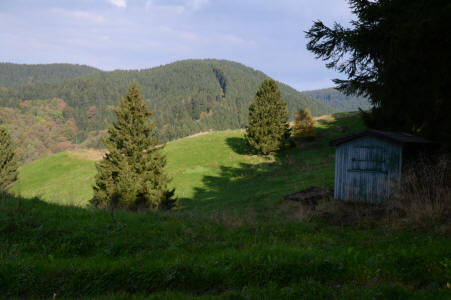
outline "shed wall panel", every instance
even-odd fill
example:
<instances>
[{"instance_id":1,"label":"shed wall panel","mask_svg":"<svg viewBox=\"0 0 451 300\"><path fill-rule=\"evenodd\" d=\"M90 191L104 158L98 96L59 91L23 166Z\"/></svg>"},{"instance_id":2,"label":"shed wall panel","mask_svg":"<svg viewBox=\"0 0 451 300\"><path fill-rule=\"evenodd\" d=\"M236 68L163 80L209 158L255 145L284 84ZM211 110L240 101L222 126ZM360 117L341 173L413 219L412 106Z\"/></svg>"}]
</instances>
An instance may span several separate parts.
<instances>
[{"instance_id":1,"label":"shed wall panel","mask_svg":"<svg viewBox=\"0 0 451 300\"><path fill-rule=\"evenodd\" d=\"M390 195L392 187L397 185L400 177L401 169L402 149L401 147L373 137L365 136L340 145L336 148L335 174L334 195L335 199L349 201L361 201L373 203L378 203Z\"/></svg>"}]
</instances>

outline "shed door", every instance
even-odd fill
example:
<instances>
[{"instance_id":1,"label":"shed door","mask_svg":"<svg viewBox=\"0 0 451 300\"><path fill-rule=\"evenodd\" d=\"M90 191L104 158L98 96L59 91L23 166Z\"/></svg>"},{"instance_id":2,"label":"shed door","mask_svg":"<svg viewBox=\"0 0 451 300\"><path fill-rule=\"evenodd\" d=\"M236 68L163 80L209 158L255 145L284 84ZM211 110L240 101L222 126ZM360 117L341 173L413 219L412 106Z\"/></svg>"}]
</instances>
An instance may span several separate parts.
<instances>
[{"instance_id":1,"label":"shed door","mask_svg":"<svg viewBox=\"0 0 451 300\"><path fill-rule=\"evenodd\" d=\"M348 190L350 194L348 196L348 200L363 201L373 203L377 203L381 201L387 196L389 195L390 187L387 165L387 153L383 146L372 145L354 145L351 154L351 163L347 171L349 180L351 185Z\"/></svg>"}]
</instances>

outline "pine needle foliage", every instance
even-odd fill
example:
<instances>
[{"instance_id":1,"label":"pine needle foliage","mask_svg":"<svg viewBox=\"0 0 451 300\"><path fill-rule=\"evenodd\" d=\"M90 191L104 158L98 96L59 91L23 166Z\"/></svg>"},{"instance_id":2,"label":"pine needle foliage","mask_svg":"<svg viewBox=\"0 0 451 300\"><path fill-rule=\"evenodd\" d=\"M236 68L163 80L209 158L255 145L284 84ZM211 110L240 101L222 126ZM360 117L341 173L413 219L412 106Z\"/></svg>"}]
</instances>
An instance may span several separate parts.
<instances>
[{"instance_id":1,"label":"pine needle foliage","mask_svg":"<svg viewBox=\"0 0 451 300\"><path fill-rule=\"evenodd\" d=\"M434 140L451 150L451 124L449 115L451 111L451 29L451 9L450 0L349 0L349 5L356 19L347 26L336 23L330 27L317 20L306 33L307 49L314 53L316 57L326 62L326 67L334 69L345 75L343 79L335 79L338 90L348 95L366 96L370 100L372 107L370 112L363 112L364 121L368 127L387 130L403 131Z\"/></svg>"},{"instance_id":2,"label":"pine needle foliage","mask_svg":"<svg viewBox=\"0 0 451 300\"><path fill-rule=\"evenodd\" d=\"M166 158L162 153L162 148L155 137L155 124L150 121L151 113L143 102L138 88L134 82L129 88L127 94L123 97L115 111L118 120L109 126L108 134L103 141L107 149L107 153L97 165L96 183L94 187L94 196L91 202L94 206L102 208L116 208L136 210L141 209L170 209L175 205L174 190L168 190L167 186L170 180L165 173Z\"/></svg>"},{"instance_id":3,"label":"pine needle foliage","mask_svg":"<svg viewBox=\"0 0 451 300\"><path fill-rule=\"evenodd\" d=\"M286 110L286 103L281 100L281 92L277 84L273 79L267 78L262 83L256 93L254 102L249 106L249 124L246 129L246 138L250 146L258 153L266 155L272 152L279 150L284 143L289 137L288 114Z\"/></svg>"},{"instance_id":4,"label":"pine needle foliage","mask_svg":"<svg viewBox=\"0 0 451 300\"><path fill-rule=\"evenodd\" d=\"M307 140L311 140L315 138L316 132L316 130L314 126L315 123L309 109L300 109L296 114L294 122L293 131L294 136L300 138Z\"/></svg>"},{"instance_id":5,"label":"pine needle foliage","mask_svg":"<svg viewBox=\"0 0 451 300\"><path fill-rule=\"evenodd\" d=\"M5 191L17 178L17 167L18 169L17 160L17 156L15 152L15 148L12 139L10 135L4 127L0 127L0 192Z\"/></svg>"}]
</instances>

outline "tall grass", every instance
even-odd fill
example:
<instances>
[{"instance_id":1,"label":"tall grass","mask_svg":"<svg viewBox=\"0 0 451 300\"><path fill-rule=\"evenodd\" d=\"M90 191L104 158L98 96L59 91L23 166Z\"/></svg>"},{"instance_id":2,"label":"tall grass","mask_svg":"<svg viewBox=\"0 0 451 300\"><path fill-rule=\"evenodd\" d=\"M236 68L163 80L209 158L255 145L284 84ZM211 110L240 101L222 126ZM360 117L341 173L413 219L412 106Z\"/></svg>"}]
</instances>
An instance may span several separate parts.
<instances>
[{"instance_id":1,"label":"tall grass","mask_svg":"<svg viewBox=\"0 0 451 300\"><path fill-rule=\"evenodd\" d=\"M37 199L22 199L3 195L0 200L0 297L59 298L102 297L106 299L136 296L166 299L201 298L238 299L329 299L381 298L402 299L412 297L427 299L445 299L451 292L447 285L451 280L451 241L449 237L428 233L331 226L313 222L308 223L291 220L273 211L258 214L255 218L240 217L235 215L182 211L155 213L138 213L116 212L113 220L109 212L49 204Z\"/></svg>"},{"instance_id":2,"label":"tall grass","mask_svg":"<svg viewBox=\"0 0 451 300\"><path fill-rule=\"evenodd\" d=\"M444 155L440 157L433 159L422 156L418 157L416 161L408 165L405 169L403 173L400 186L397 190L397 193L387 201L387 208L392 213L391 220L398 224L404 223L410 226L418 226L422 227L441 226L442 230L449 230L451 233L451 161L449 156Z\"/></svg>"}]
</instances>

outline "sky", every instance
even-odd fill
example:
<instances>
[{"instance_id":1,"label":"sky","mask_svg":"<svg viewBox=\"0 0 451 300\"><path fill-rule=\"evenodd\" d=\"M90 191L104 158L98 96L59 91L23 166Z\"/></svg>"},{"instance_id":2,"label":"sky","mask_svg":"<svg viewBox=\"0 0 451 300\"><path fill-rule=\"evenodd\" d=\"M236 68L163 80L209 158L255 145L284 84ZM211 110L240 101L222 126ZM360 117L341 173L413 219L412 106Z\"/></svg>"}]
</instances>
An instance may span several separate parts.
<instances>
[{"instance_id":1,"label":"sky","mask_svg":"<svg viewBox=\"0 0 451 300\"><path fill-rule=\"evenodd\" d=\"M124 69L142 69L161 65L184 59L216 58L237 61L258 70L279 81L286 83L299 90L307 90L334 86L331 79L344 77L335 71L327 69L323 61L315 59L314 55L306 49L305 31L309 29L315 20L322 20L327 26L337 22L347 25L353 17L346 0L63 0L0 0L0 61L31 64L54 63L66 63L85 64L105 70Z\"/></svg>"}]
</instances>

